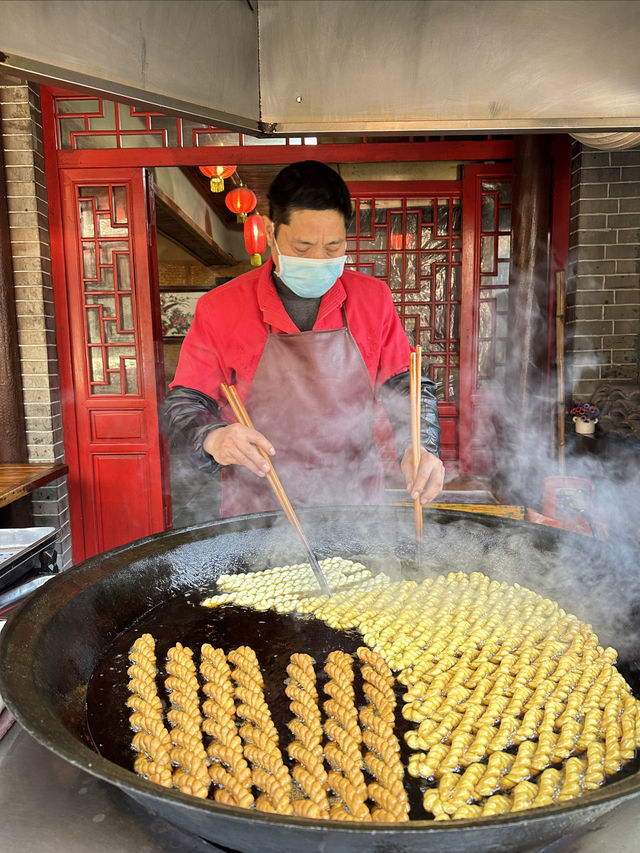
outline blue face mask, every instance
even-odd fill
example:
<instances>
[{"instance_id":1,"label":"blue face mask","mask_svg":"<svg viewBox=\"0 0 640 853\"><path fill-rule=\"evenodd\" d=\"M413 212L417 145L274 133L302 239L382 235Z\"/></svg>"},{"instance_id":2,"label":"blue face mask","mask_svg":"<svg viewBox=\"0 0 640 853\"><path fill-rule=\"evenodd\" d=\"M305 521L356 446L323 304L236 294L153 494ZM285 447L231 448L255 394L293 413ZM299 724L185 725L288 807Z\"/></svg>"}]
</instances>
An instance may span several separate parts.
<instances>
[{"instance_id":1,"label":"blue face mask","mask_svg":"<svg viewBox=\"0 0 640 853\"><path fill-rule=\"evenodd\" d=\"M274 241L279 257L279 276L286 286L299 296L307 298L317 298L323 296L335 283L342 274L346 259L346 255L335 258L323 259L315 259L289 256L281 254L274 236Z\"/></svg>"}]
</instances>

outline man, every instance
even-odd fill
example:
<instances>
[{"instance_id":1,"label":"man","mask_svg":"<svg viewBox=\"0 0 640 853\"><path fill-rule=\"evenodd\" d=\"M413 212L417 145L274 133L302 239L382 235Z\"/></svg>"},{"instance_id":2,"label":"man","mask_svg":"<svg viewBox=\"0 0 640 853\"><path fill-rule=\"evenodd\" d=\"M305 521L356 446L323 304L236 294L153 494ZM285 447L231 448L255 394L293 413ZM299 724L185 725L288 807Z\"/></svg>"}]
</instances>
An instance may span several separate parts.
<instances>
[{"instance_id":1,"label":"man","mask_svg":"<svg viewBox=\"0 0 640 853\"><path fill-rule=\"evenodd\" d=\"M174 444L188 447L198 468L213 472L222 467L222 516L267 510L277 505L265 477L268 467L260 451L269 453L293 506L383 504L383 468L373 435L374 405L378 396L392 424L401 466L410 495L426 504L442 490L445 469L439 458L440 430L433 382L422 378L421 460L415 479L412 466L408 364L411 350L386 284L367 275L345 270L346 237L353 210L347 186L336 172L320 162L306 161L289 165L276 176L268 192L269 216L264 218L271 257L264 265L206 294L198 301L194 321L183 344L174 381L161 409L163 425ZM220 383L235 384L256 428L252 430L234 421Z\"/></svg>"}]
</instances>

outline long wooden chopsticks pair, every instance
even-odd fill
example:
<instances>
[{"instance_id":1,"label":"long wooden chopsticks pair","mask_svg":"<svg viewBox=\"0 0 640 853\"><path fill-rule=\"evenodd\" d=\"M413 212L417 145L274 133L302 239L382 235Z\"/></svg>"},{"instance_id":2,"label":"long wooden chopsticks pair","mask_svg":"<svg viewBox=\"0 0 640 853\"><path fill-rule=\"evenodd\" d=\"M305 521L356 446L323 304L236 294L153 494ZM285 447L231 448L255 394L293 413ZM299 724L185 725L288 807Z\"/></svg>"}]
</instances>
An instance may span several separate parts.
<instances>
[{"instance_id":1,"label":"long wooden chopsticks pair","mask_svg":"<svg viewBox=\"0 0 640 853\"><path fill-rule=\"evenodd\" d=\"M410 389L411 411L411 433L414 482L417 475L421 456L420 431L421 409L421 346L417 344L414 351L410 355ZM414 513L416 536L421 541L423 534L423 514L419 497L414 499Z\"/></svg>"},{"instance_id":2,"label":"long wooden chopsticks pair","mask_svg":"<svg viewBox=\"0 0 640 853\"><path fill-rule=\"evenodd\" d=\"M266 475L276 497L287 517L306 549L313 572L323 592L327 595L332 595L329 586L305 533L267 453L260 449L262 455L269 465L269 470ZM251 420L234 386L222 382L221 387L238 421L247 427L254 428Z\"/></svg>"}]
</instances>

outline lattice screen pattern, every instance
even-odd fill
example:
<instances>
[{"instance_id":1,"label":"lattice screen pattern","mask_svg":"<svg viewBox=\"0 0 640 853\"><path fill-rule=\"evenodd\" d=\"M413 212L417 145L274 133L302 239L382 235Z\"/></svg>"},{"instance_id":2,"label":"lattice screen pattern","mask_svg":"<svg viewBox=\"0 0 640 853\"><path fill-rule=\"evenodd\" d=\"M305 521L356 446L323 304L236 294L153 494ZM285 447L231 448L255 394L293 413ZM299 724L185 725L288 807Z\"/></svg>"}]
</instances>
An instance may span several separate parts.
<instances>
[{"instance_id":1,"label":"lattice screen pattern","mask_svg":"<svg viewBox=\"0 0 640 853\"><path fill-rule=\"evenodd\" d=\"M420 343L423 351L425 372L438 383L438 398L443 401L456 401L458 396L460 334L461 266L461 199L453 196L433 196L425 198L355 198L356 213L349 232L347 266L373 275L387 282L392 292L397 309L411 343Z\"/></svg>"}]
</instances>

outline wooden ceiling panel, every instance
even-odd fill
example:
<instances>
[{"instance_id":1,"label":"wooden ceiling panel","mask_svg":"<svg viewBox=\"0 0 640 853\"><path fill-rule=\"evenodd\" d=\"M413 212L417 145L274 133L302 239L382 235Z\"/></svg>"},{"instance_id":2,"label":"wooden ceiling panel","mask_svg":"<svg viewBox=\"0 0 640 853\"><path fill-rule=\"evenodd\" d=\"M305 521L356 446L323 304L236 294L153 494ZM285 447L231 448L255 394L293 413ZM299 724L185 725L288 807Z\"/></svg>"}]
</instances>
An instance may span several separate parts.
<instances>
[{"instance_id":1,"label":"wooden ceiling panel","mask_svg":"<svg viewBox=\"0 0 640 853\"><path fill-rule=\"evenodd\" d=\"M157 229L186 250L206 266L236 264L236 260L226 252L163 191L156 187L155 194L156 225Z\"/></svg>"},{"instance_id":2,"label":"wooden ceiling panel","mask_svg":"<svg viewBox=\"0 0 640 853\"><path fill-rule=\"evenodd\" d=\"M242 224L236 223L236 216L225 206L225 197L227 192L235 186L244 185L255 193L257 200L257 209L260 214L268 214L267 191L273 179L283 167L279 164L273 165L252 164L239 167L234 175L225 180L225 191L217 193L211 192L208 178L195 167L182 167L182 171L211 207L225 226L234 230L242 230Z\"/></svg>"}]
</instances>

